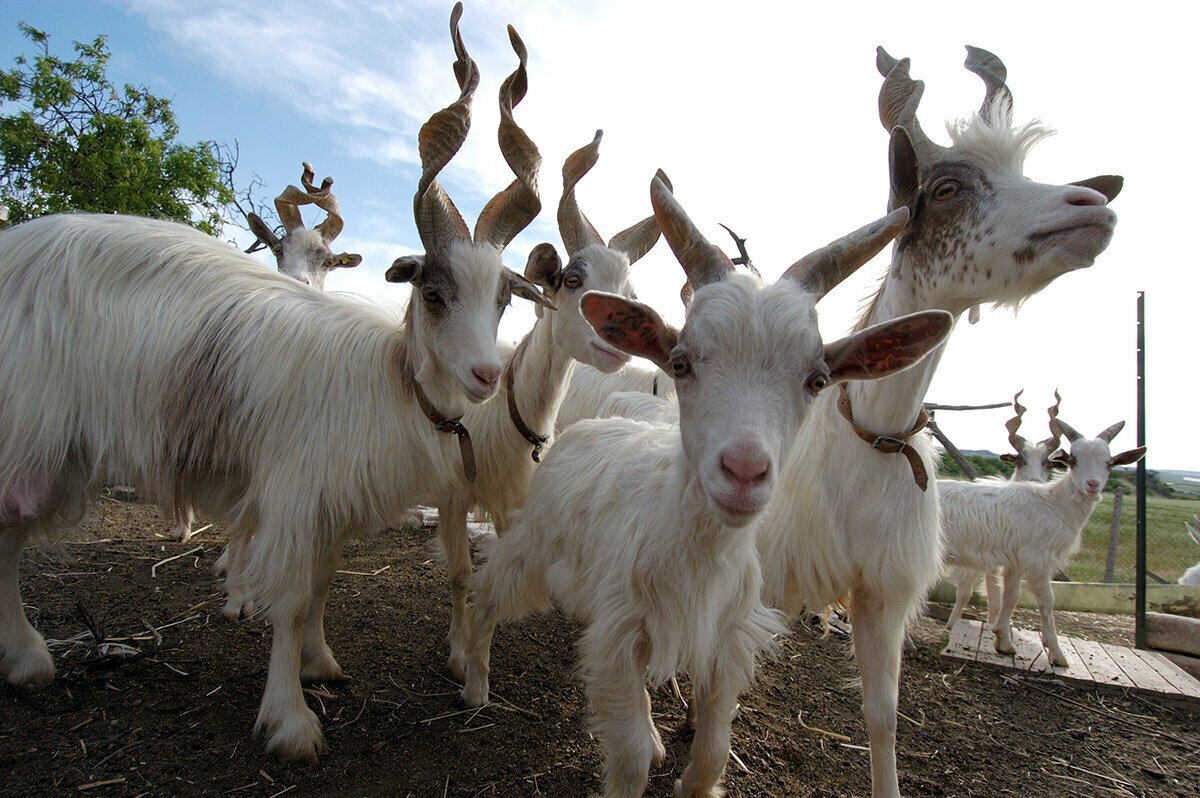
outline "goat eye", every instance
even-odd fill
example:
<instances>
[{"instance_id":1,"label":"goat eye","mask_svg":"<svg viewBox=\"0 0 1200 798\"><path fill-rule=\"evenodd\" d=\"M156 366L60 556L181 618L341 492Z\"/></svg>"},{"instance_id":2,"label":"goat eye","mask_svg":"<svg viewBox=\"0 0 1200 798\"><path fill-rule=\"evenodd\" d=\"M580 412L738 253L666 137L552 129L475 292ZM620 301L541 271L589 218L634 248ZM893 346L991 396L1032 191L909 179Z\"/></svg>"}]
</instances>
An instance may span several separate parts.
<instances>
[{"instance_id":1,"label":"goat eye","mask_svg":"<svg viewBox=\"0 0 1200 798\"><path fill-rule=\"evenodd\" d=\"M692 371L692 367L689 358L685 355L680 354L673 357L670 364L673 376L677 379L683 378L689 376Z\"/></svg>"},{"instance_id":2,"label":"goat eye","mask_svg":"<svg viewBox=\"0 0 1200 798\"><path fill-rule=\"evenodd\" d=\"M445 304L444 300L438 292L433 288L425 287L420 291L424 300L432 304L441 305Z\"/></svg>"},{"instance_id":3,"label":"goat eye","mask_svg":"<svg viewBox=\"0 0 1200 798\"><path fill-rule=\"evenodd\" d=\"M828 386L830 381L829 375L823 372L818 371L810 375L806 381L806 388L811 394L815 395Z\"/></svg>"},{"instance_id":4,"label":"goat eye","mask_svg":"<svg viewBox=\"0 0 1200 798\"><path fill-rule=\"evenodd\" d=\"M944 201L954 198L961 189L961 185L957 180L947 179L938 184L933 191L933 196L935 200Z\"/></svg>"},{"instance_id":5,"label":"goat eye","mask_svg":"<svg viewBox=\"0 0 1200 798\"><path fill-rule=\"evenodd\" d=\"M563 284L567 289L572 290L580 288L583 283L583 279L577 274L569 274L564 279Z\"/></svg>"}]
</instances>

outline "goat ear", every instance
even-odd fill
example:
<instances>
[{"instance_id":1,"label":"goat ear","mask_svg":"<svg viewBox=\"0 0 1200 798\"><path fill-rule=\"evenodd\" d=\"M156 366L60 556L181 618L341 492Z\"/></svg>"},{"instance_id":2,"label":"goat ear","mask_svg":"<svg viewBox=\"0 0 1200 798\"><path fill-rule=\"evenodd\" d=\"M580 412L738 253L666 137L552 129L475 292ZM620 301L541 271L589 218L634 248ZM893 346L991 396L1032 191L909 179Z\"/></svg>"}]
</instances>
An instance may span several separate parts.
<instances>
[{"instance_id":1,"label":"goat ear","mask_svg":"<svg viewBox=\"0 0 1200 798\"><path fill-rule=\"evenodd\" d=\"M909 208L910 216L915 216L919 188L918 159L911 139L908 133L903 127L897 126L892 131L889 146L889 161L890 183L889 212L903 206Z\"/></svg>"},{"instance_id":2,"label":"goat ear","mask_svg":"<svg viewBox=\"0 0 1200 798\"><path fill-rule=\"evenodd\" d=\"M1080 186L1092 189L1104 195L1110 203L1119 193L1123 187L1123 177L1116 175L1101 175L1071 183L1070 185Z\"/></svg>"},{"instance_id":3,"label":"goat ear","mask_svg":"<svg viewBox=\"0 0 1200 798\"><path fill-rule=\"evenodd\" d=\"M1070 468L1070 456L1064 449L1058 449L1047 458L1047 462L1052 466L1060 468Z\"/></svg>"},{"instance_id":4,"label":"goat ear","mask_svg":"<svg viewBox=\"0 0 1200 798\"><path fill-rule=\"evenodd\" d=\"M251 212L246 217L251 232L270 249L277 259L281 259L283 254L281 241L275 233L258 214Z\"/></svg>"},{"instance_id":5,"label":"goat ear","mask_svg":"<svg viewBox=\"0 0 1200 798\"><path fill-rule=\"evenodd\" d=\"M363 258L360 254L352 253L341 253L336 255L331 255L326 261L325 268L329 270L337 268L352 268L361 264Z\"/></svg>"},{"instance_id":6,"label":"goat ear","mask_svg":"<svg viewBox=\"0 0 1200 798\"><path fill-rule=\"evenodd\" d=\"M419 282L424 266L424 257L416 255L407 255L396 258L385 274L385 278L388 282L397 283L408 283Z\"/></svg>"},{"instance_id":7,"label":"goat ear","mask_svg":"<svg viewBox=\"0 0 1200 798\"><path fill-rule=\"evenodd\" d=\"M678 343L679 331L669 325L649 306L619 295L589 290L582 298L580 306L583 316L605 342L630 355L646 358L665 370L672 351Z\"/></svg>"},{"instance_id":8,"label":"goat ear","mask_svg":"<svg viewBox=\"0 0 1200 798\"><path fill-rule=\"evenodd\" d=\"M538 287L524 277L505 267L503 270L509 282L509 286L512 294L535 303L538 307L539 316L541 312L540 308L547 308L551 310L557 310L556 306L544 295Z\"/></svg>"},{"instance_id":9,"label":"goat ear","mask_svg":"<svg viewBox=\"0 0 1200 798\"><path fill-rule=\"evenodd\" d=\"M946 340L953 326L953 317L947 312L938 310L915 313L873 326L825 346L825 359L829 369L832 382L875 379L889 375L914 365Z\"/></svg>"},{"instance_id":10,"label":"goat ear","mask_svg":"<svg viewBox=\"0 0 1200 798\"><path fill-rule=\"evenodd\" d=\"M998 456L1001 461L1002 461L1014 464L1018 464L1018 456L1014 454L1008 453L1004 453Z\"/></svg>"},{"instance_id":11,"label":"goat ear","mask_svg":"<svg viewBox=\"0 0 1200 798\"><path fill-rule=\"evenodd\" d=\"M1111 462L1111 466L1118 466L1129 465L1135 463L1143 458L1146 452L1146 447L1142 446L1131 450L1126 451L1112 457Z\"/></svg>"},{"instance_id":12,"label":"goat ear","mask_svg":"<svg viewBox=\"0 0 1200 798\"><path fill-rule=\"evenodd\" d=\"M562 268L562 262L554 246L549 243L540 243L533 248L529 255L524 271L525 278L533 283L553 289L557 289L560 283Z\"/></svg>"}]
</instances>

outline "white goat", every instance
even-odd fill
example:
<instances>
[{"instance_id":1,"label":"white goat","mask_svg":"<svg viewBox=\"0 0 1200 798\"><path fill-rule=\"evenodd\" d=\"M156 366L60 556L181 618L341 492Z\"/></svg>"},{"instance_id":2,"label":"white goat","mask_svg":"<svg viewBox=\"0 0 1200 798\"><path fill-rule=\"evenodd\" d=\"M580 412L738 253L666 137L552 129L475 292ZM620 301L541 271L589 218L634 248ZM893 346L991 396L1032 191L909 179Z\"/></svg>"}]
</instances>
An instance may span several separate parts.
<instances>
[{"instance_id":1,"label":"white goat","mask_svg":"<svg viewBox=\"0 0 1200 798\"><path fill-rule=\"evenodd\" d=\"M529 173L485 206L473 237L435 177L465 139L478 72L458 36L459 4L450 16L461 95L421 130L422 171L413 205L425 256L399 258L388 271L388 280L412 282L415 289L404 316L346 297L316 292L199 232L175 224L121 216L66 215L43 218L0 232L0 519L0 667L12 684L36 684L51 679L55 670L46 645L22 613L16 564L25 542L79 517L105 477L128 475L148 495L163 503L186 502L227 521L232 541L252 534L246 574L273 626L271 661L256 725L269 733L268 748L289 759L314 759L324 746L319 720L305 705L300 681L338 679L342 671L325 642L321 621L332 575L348 536L378 529L464 466L452 421L433 426L425 411L435 407L452 416L497 392L501 370L494 334L511 292L542 300L537 288L502 266L500 251L538 212ZM510 156L522 135L511 123L500 139Z\"/></svg>"},{"instance_id":2,"label":"white goat","mask_svg":"<svg viewBox=\"0 0 1200 798\"><path fill-rule=\"evenodd\" d=\"M1200 585L1200 561L1198 563L1188 568L1183 575L1179 578L1178 583L1182 585ZM1194 515L1193 522L1185 522L1185 526L1191 538L1198 544L1200 544L1200 515Z\"/></svg>"},{"instance_id":3,"label":"white goat","mask_svg":"<svg viewBox=\"0 0 1200 798\"><path fill-rule=\"evenodd\" d=\"M761 604L761 574L751 525L773 496L780 466L816 392L837 381L875 378L910 365L943 340L951 325L948 314L936 311L905 318L823 347L816 324L815 301L889 242L908 218L904 208L800 261L771 287L750 275L733 274L733 264L695 228L658 177L650 187L655 213L667 240L697 289L682 332L669 328L651 308L623 297L589 292L582 311L609 344L648 359L673 376L679 396L680 424L677 428L621 419L582 421L567 429L534 475L529 500L512 532L498 539L475 580L474 632L462 700L473 707L487 703L490 642L495 623L549 608L551 600L588 624L581 645L582 670L597 732L605 748L605 796L640 796L652 763L666 754L651 717L646 680L661 683L680 667L692 672L696 726L691 761L676 789L676 796L715 796L728 757L731 722L738 694L752 682L756 657L785 626L784 617Z\"/></svg>"},{"instance_id":4,"label":"white goat","mask_svg":"<svg viewBox=\"0 0 1200 798\"><path fill-rule=\"evenodd\" d=\"M655 245L660 233L653 215L617 234L605 245L577 204L575 186L597 162L602 133L598 130L593 141L568 157L563 166L563 192L558 209L558 224L568 257L565 267L551 244L539 244L531 253L524 276L541 287L558 310L549 314L538 309L536 323L505 363L501 398L467 410L463 420L475 438L479 457L479 474L472 483L457 475L430 498L438 507L438 533L446 553L452 600L448 669L458 679L463 679L466 645L467 580L472 570L467 522L468 508L481 508L489 514L500 535L508 531L510 511L525 504L530 479L550 436L536 431L552 432L554 420L576 360L603 372L624 366L630 357L610 347L595 332L580 312L580 298L590 289L632 297L629 268Z\"/></svg>"},{"instance_id":5,"label":"white goat","mask_svg":"<svg viewBox=\"0 0 1200 798\"><path fill-rule=\"evenodd\" d=\"M1015 394L1013 400L1014 416L1004 424L1008 432L1008 440L1016 452L1000 454L1000 459L1013 464L1014 470L1009 480L1043 483L1049 480L1052 468L1057 464L1052 458L1058 450L1060 435L1052 426L1050 437L1037 442L1028 441L1018 433L1026 408L1018 402L1023 389ZM997 570L991 569L983 573L958 566L945 568L947 577L956 585L956 603L946 626L951 629L961 617L963 610L973 594L981 576L985 584L988 607L988 627L994 628L1001 601L1001 577ZM1047 411L1051 424L1058 415L1061 402L1060 394L1055 390L1054 394L1056 401Z\"/></svg>"},{"instance_id":6,"label":"white goat","mask_svg":"<svg viewBox=\"0 0 1200 798\"><path fill-rule=\"evenodd\" d=\"M848 391L822 397L801 430L793 457L782 473L780 497L767 511L758 533L768 601L793 613L847 601L852 613L854 646L862 680L864 717L871 750L873 798L898 798L899 790L895 761L895 732L901 645L906 625L939 572L940 553L936 487L922 488L937 461L928 435L918 434L926 392L940 359L937 352L913 368L883 381L851 384ZM1120 177L1097 178L1080 185L1053 186L1035 183L1022 175L1023 155L1046 131L1034 125L1012 129L1010 97L998 58L970 47L967 68L983 76L989 89L981 113L951 129L952 147L943 148L925 138L914 116L923 85L908 78L908 59L897 62L880 49L877 65L886 78L880 97L881 122L890 133L890 208L908 207L914 216L894 245L891 267L858 325L867 326L921 309L940 308L958 315L983 302L1017 305L1065 272L1089 266L1110 240L1116 216L1104 205L1120 188Z\"/></svg>"},{"instance_id":7,"label":"white goat","mask_svg":"<svg viewBox=\"0 0 1200 798\"><path fill-rule=\"evenodd\" d=\"M303 190L289 184L274 202L285 232L282 240L254 211L246 214L248 224L256 239L271 250L276 259L279 272L322 291L327 273L335 268L354 267L361 263L362 255L350 253L333 254L329 247L344 226L337 200L332 191L333 178L326 176L318 190L312 182L315 174L310 163L303 162L301 180ZM195 511L189 506L177 506L175 510L175 524L170 537L184 544L191 539ZM327 212L327 218L310 230L304 226L298 206L310 203ZM223 571L225 554L216 567Z\"/></svg>"},{"instance_id":8,"label":"white goat","mask_svg":"<svg viewBox=\"0 0 1200 798\"><path fill-rule=\"evenodd\" d=\"M1052 428L1069 438L1070 454L1059 451L1054 458L1068 467L1067 473L1045 483L992 480L980 481L938 480L946 562L951 567L990 572L1002 567L1004 576L1003 598L994 621L995 650L1003 654L1015 653L1011 638L1011 615L1018 599L1023 577L1036 599L1042 622L1041 638L1053 666L1069 665L1058 643L1053 616L1054 598L1050 580L1081 547L1083 527L1099 502L1112 467L1134 463L1146 453L1144 446L1112 456L1108 445L1125 423L1119 421L1089 441L1060 419L1051 421ZM961 607L956 603L955 611L961 615Z\"/></svg>"}]
</instances>

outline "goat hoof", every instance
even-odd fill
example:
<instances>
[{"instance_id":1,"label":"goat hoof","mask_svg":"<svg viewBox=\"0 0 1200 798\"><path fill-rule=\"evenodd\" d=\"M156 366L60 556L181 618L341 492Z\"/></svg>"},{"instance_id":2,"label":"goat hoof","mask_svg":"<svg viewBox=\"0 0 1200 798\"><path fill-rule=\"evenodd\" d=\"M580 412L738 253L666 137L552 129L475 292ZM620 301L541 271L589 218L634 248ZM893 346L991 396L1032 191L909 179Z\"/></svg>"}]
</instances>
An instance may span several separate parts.
<instances>
[{"instance_id":1,"label":"goat hoof","mask_svg":"<svg viewBox=\"0 0 1200 798\"><path fill-rule=\"evenodd\" d=\"M1010 641L1004 641L997 639L994 646L995 649L998 653L1006 655L1013 655L1017 652L1014 646Z\"/></svg>"},{"instance_id":2,"label":"goat hoof","mask_svg":"<svg viewBox=\"0 0 1200 798\"><path fill-rule=\"evenodd\" d=\"M459 698L459 703L466 708L476 708L485 706L488 702L489 692L488 688L485 684L482 688L478 686L466 685L460 693Z\"/></svg>"},{"instance_id":3,"label":"goat hoof","mask_svg":"<svg viewBox=\"0 0 1200 798\"><path fill-rule=\"evenodd\" d=\"M1066 668L1069 667L1069 663L1066 657L1060 651L1050 653L1049 658L1050 661L1053 666Z\"/></svg>"},{"instance_id":4,"label":"goat hoof","mask_svg":"<svg viewBox=\"0 0 1200 798\"><path fill-rule=\"evenodd\" d=\"M282 760L296 762L317 762L320 755L326 753L328 749L325 743L319 719L312 711L305 707L302 712L284 718L270 733L267 744L267 750Z\"/></svg>"},{"instance_id":5,"label":"goat hoof","mask_svg":"<svg viewBox=\"0 0 1200 798\"><path fill-rule=\"evenodd\" d=\"M462 655L452 653L448 659L446 667L449 674L455 681L462 683L466 683L466 658Z\"/></svg>"},{"instance_id":6,"label":"goat hoof","mask_svg":"<svg viewBox=\"0 0 1200 798\"><path fill-rule=\"evenodd\" d=\"M330 650L326 646L324 651L310 657L304 657L300 677L302 683L331 683L349 681L349 677L346 676Z\"/></svg>"},{"instance_id":7,"label":"goat hoof","mask_svg":"<svg viewBox=\"0 0 1200 798\"><path fill-rule=\"evenodd\" d=\"M43 642L38 639L38 645L29 647L18 655L7 660L0 656L0 665L6 665L8 683L18 687L26 688L43 686L53 681L55 674L55 667L51 655Z\"/></svg>"}]
</instances>

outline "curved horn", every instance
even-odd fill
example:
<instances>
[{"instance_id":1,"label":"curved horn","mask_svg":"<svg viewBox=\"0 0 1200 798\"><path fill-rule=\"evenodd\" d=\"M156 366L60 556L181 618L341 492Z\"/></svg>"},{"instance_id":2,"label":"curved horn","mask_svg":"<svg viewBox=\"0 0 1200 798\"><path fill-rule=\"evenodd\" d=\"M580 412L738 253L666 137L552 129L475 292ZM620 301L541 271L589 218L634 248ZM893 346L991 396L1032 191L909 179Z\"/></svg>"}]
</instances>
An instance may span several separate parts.
<instances>
[{"instance_id":1,"label":"curved horn","mask_svg":"<svg viewBox=\"0 0 1200 798\"><path fill-rule=\"evenodd\" d=\"M1120 433L1126 423L1122 420L1110 426L1097 435L1097 438L1109 443Z\"/></svg>"},{"instance_id":2,"label":"curved horn","mask_svg":"<svg viewBox=\"0 0 1200 798\"><path fill-rule=\"evenodd\" d=\"M1059 435L1054 428L1053 421L1058 417L1061 403L1061 397L1057 388L1054 390L1054 396L1056 400L1055 404L1046 409L1050 422L1052 437L1040 442L1048 449L1058 448Z\"/></svg>"},{"instance_id":3,"label":"curved horn","mask_svg":"<svg viewBox=\"0 0 1200 798\"><path fill-rule=\"evenodd\" d=\"M965 68L980 77L985 85L985 96L979 112L982 118L987 119L991 114L995 114L995 119L1007 126L1011 126L1012 122L1013 102L1011 90L1006 85L1007 70L1004 64L997 56L983 49L966 45L967 57L964 63Z\"/></svg>"},{"instance_id":4,"label":"curved horn","mask_svg":"<svg viewBox=\"0 0 1200 798\"><path fill-rule=\"evenodd\" d=\"M900 207L878 220L811 253L795 263L784 273L783 277L797 281L805 290L815 294L820 298L872 258L904 228L909 218L908 207Z\"/></svg>"},{"instance_id":5,"label":"curved horn","mask_svg":"<svg viewBox=\"0 0 1200 798\"><path fill-rule=\"evenodd\" d=\"M660 231L656 217L652 215L613 236L608 243L608 248L625 254L631 265L643 257L657 242L660 235ZM661 180L669 191L673 190L673 186L664 172L660 168L656 173L656 177Z\"/></svg>"},{"instance_id":6,"label":"curved horn","mask_svg":"<svg viewBox=\"0 0 1200 798\"><path fill-rule=\"evenodd\" d=\"M603 136L603 130L597 130L593 141L570 154L563 165L562 171L563 183L563 192L557 209L557 219L560 233L569 256L591 245L603 245L603 239L579 207L575 193L575 186L591 169L598 160L599 146Z\"/></svg>"},{"instance_id":7,"label":"curved horn","mask_svg":"<svg viewBox=\"0 0 1200 798\"><path fill-rule=\"evenodd\" d=\"M327 218L313 228L327 244L332 242L342 230L344 225L337 199L332 193L333 177L327 176L323 179L319 188L313 185L315 175L312 165L307 162L302 162L303 170L301 178L301 183L311 202L327 213Z\"/></svg>"},{"instance_id":8,"label":"curved horn","mask_svg":"<svg viewBox=\"0 0 1200 798\"><path fill-rule=\"evenodd\" d=\"M1013 396L1013 406L1015 414L1013 418L1009 419L1005 424L1008 434L1008 440L1013 447L1019 454L1023 452L1023 448L1026 442L1024 438L1017 433L1022 422L1022 418L1026 408L1020 404L1018 400L1023 392L1023 388Z\"/></svg>"},{"instance_id":9,"label":"curved horn","mask_svg":"<svg viewBox=\"0 0 1200 798\"><path fill-rule=\"evenodd\" d=\"M1071 427L1064 421L1059 418L1055 418L1050 422L1051 426L1051 430L1066 436L1069 442L1074 443L1083 439L1083 436Z\"/></svg>"},{"instance_id":10,"label":"curved horn","mask_svg":"<svg viewBox=\"0 0 1200 798\"><path fill-rule=\"evenodd\" d=\"M502 83L499 93L499 103L501 119L498 133L499 145L504 159L517 177L511 184L489 201L480 214L475 227L475 241L487 241L502 251L514 237L530 224L540 211L541 204L537 189L537 175L541 162L541 157L536 146L525 132L514 122L512 110L525 96L528 85L526 68L528 51L514 28L509 24L508 31L511 44L519 59L519 67Z\"/></svg>"},{"instance_id":11,"label":"curved horn","mask_svg":"<svg viewBox=\"0 0 1200 798\"><path fill-rule=\"evenodd\" d=\"M707 284L725 279L726 275L734 271L734 266L725 253L705 239L675 199L672 191L660 170L651 181L651 201L655 216L663 235L688 277L688 285L694 290Z\"/></svg>"},{"instance_id":12,"label":"curved horn","mask_svg":"<svg viewBox=\"0 0 1200 798\"><path fill-rule=\"evenodd\" d=\"M457 58L453 66L461 94L455 102L431 116L418 132L418 146L422 167L422 172L414 199L414 216L420 237L428 253L442 248L453 239L470 239L470 232L450 198L435 178L462 146L470 126L470 106L479 81L478 67L465 49L458 26L462 13L462 2L457 2L452 11L450 22L451 37Z\"/></svg>"},{"instance_id":13,"label":"curved horn","mask_svg":"<svg viewBox=\"0 0 1200 798\"><path fill-rule=\"evenodd\" d=\"M909 75L910 58L895 59L880 46L877 50L876 65L878 70L885 79L881 87L878 99L880 121L889 133L898 125L905 128L919 157L924 161L945 149L934 143L924 134L916 117L916 112L924 90L924 81L914 80Z\"/></svg>"}]
</instances>

